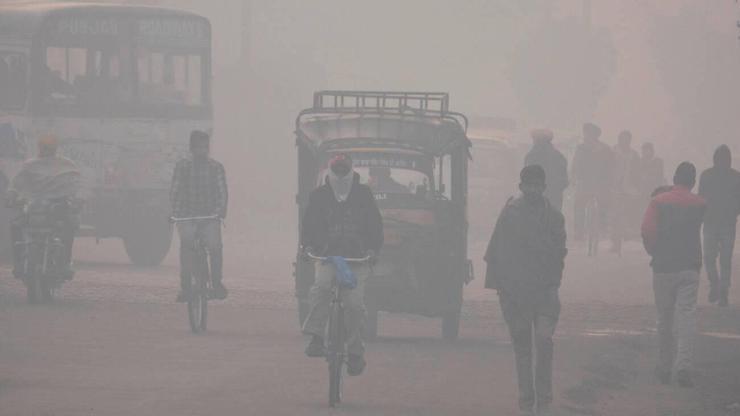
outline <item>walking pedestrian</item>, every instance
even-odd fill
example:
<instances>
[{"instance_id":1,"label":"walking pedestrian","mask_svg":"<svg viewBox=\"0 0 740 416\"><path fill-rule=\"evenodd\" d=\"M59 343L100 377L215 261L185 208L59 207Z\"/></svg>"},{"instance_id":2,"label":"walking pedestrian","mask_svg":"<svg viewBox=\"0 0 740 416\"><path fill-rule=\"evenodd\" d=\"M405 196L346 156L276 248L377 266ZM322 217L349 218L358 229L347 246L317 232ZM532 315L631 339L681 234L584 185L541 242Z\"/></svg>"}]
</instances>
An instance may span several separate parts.
<instances>
[{"instance_id":1,"label":"walking pedestrian","mask_svg":"<svg viewBox=\"0 0 740 416\"><path fill-rule=\"evenodd\" d=\"M740 212L740 172L732 168L732 155L729 147L723 145L716 149L714 156L714 166L703 172L699 183L699 194L707 201L707 209L703 227L705 268L710 284L710 289L708 299L709 303L719 303L719 306L727 306L731 279L732 260L736 236L736 225L737 217ZM719 256L719 273L716 265Z\"/></svg>"},{"instance_id":2,"label":"walking pedestrian","mask_svg":"<svg viewBox=\"0 0 740 416\"><path fill-rule=\"evenodd\" d=\"M552 384L553 336L560 313L559 289L567 250L563 215L543 196L546 186L546 174L540 165L529 165L520 172L522 196L508 202L499 216L485 256L487 267L485 287L497 290L502 311L509 330L514 348L519 389L519 406L523 415L533 415L535 410L540 414L547 414L553 401ZM533 345L535 350L535 365L534 370L532 353Z\"/></svg>"},{"instance_id":3,"label":"walking pedestrian","mask_svg":"<svg viewBox=\"0 0 740 416\"><path fill-rule=\"evenodd\" d=\"M606 228L610 195L613 185L614 155L611 148L600 140L601 129L593 123L586 123L583 127L583 143L578 145L573 159L571 176L575 186L574 213L574 227L576 240L583 240L585 236L585 230L586 208L593 199L597 200L598 209L597 216L602 229Z\"/></svg>"},{"instance_id":4,"label":"walking pedestrian","mask_svg":"<svg viewBox=\"0 0 740 416\"><path fill-rule=\"evenodd\" d=\"M674 187L656 195L652 200L645 214L642 226L642 232L645 248L652 258L654 296L657 309L657 329L659 340L659 359L655 374L662 383L669 384L675 369L676 382L683 387L693 387L691 372L696 328L696 306L702 260L700 231L706 205L703 198L691 192L696 183L696 170L693 164L684 161L678 167L674 176Z\"/></svg>"},{"instance_id":5,"label":"walking pedestrian","mask_svg":"<svg viewBox=\"0 0 740 416\"><path fill-rule=\"evenodd\" d=\"M569 184L568 175L568 162L561 152L556 149L552 143L554 136L552 130L542 129L537 129L532 131L531 136L533 141L533 145L531 149L527 154L524 161L525 166L534 165L539 165L544 169L547 180L547 186L544 194L554 208L562 211L563 197L563 193Z\"/></svg>"}]
</instances>

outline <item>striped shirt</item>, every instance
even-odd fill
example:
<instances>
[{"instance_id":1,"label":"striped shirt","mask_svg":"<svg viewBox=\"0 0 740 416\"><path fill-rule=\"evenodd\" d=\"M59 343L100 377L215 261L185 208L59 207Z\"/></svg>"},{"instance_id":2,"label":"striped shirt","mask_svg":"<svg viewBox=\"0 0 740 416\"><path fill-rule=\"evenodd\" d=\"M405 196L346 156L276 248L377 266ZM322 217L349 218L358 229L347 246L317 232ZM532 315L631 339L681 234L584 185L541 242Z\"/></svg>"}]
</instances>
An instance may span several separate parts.
<instances>
[{"instance_id":1,"label":"striped shirt","mask_svg":"<svg viewBox=\"0 0 740 416\"><path fill-rule=\"evenodd\" d=\"M224 219L226 215L228 202L228 192L224 168L222 164L210 158L202 163L195 162L189 157L180 160L175 167L171 187L170 198L173 215L177 217L188 217L218 215Z\"/></svg>"}]
</instances>

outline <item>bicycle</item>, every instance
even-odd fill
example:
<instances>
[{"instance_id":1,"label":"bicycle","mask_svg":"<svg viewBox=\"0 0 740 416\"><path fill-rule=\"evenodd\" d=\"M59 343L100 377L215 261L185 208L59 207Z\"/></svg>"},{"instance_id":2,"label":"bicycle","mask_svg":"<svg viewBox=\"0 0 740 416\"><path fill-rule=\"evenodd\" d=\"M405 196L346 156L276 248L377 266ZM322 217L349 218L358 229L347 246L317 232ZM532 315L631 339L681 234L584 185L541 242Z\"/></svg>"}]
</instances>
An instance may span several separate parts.
<instances>
[{"instance_id":1,"label":"bicycle","mask_svg":"<svg viewBox=\"0 0 740 416\"><path fill-rule=\"evenodd\" d=\"M334 407L341 402L342 394L342 373L343 367L346 363L347 355L345 342L344 313L344 309L341 297L343 287L338 283L336 276L332 284L332 297L327 332L327 336L326 359L328 364L329 374L329 406ZM372 257L368 256L363 258L346 258L347 263L368 263ZM330 259L327 257L317 257L310 253L306 253L307 257L316 261L325 262Z\"/></svg>"},{"instance_id":2,"label":"bicycle","mask_svg":"<svg viewBox=\"0 0 740 416\"><path fill-rule=\"evenodd\" d=\"M172 223L184 222L196 222L196 228L194 246L194 257L191 264L190 282L187 286L188 291L187 296L187 308L190 327L193 333L198 333L207 330L208 300L212 298L212 283L208 258L208 253L206 245L202 240L201 233L198 226L204 222L216 220L220 220L219 216L202 216L198 217L179 218L171 217L170 219Z\"/></svg>"},{"instance_id":3,"label":"bicycle","mask_svg":"<svg viewBox=\"0 0 740 416\"><path fill-rule=\"evenodd\" d=\"M596 197L591 197L586 206L585 222L587 229L588 257L598 256L600 237L600 230L601 226L600 221L601 221L599 212L600 208L599 203Z\"/></svg>"}]
</instances>

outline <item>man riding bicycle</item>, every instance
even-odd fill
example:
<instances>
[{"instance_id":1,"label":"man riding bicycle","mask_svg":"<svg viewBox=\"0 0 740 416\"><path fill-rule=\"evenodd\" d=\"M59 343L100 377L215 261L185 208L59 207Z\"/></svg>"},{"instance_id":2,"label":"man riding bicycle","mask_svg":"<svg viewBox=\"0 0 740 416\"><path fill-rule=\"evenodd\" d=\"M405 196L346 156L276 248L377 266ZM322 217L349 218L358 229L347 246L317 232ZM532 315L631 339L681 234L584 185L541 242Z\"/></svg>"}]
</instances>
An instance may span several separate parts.
<instances>
[{"instance_id":1,"label":"man riding bicycle","mask_svg":"<svg viewBox=\"0 0 740 416\"><path fill-rule=\"evenodd\" d=\"M221 221L227 216L228 192L224 168L222 164L209 157L210 149L210 135L201 131L192 131L190 138L190 156L182 159L175 166L171 188L170 198L172 207L172 217L177 218L207 217L211 216L218 217L211 221L187 222L178 222L177 226L180 237L181 290L177 297L177 302L185 302L189 291L190 275L193 268L191 261L195 256L195 240L199 235L208 250L210 260L210 269L213 288L213 296L217 299L226 299L227 291L222 282L223 261L221 231Z\"/></svg>"},{"instance_id":2,"label":"man riding bicycle","mask_svg":"<svg viewBox=\"0 0 740 416\"><path fill-rule=\"evenodd\" d=\"M330 162L325 184L312 192L302 221L301 244L305 252L322 257L339 256L349 258L375 257L383 244L383 225L381 216L370 187L360 183L358 174L353 171L351 158L347 155L337 155ZM346 314L345 318L348 359L347 369L348 375L360 375L365 368L364 349L361 334L365 322L364 283L370 272L369 264L354 264L350 266L357 279L357 286L353 289L344 289L342 295ZM324 335L330 309L335 271L332 264L317 263L315 283L310 291L310 310L303 327L303 332L313 337L305 351L308 357L321 357L325 356Z\"/></svg>"}]
</instances>

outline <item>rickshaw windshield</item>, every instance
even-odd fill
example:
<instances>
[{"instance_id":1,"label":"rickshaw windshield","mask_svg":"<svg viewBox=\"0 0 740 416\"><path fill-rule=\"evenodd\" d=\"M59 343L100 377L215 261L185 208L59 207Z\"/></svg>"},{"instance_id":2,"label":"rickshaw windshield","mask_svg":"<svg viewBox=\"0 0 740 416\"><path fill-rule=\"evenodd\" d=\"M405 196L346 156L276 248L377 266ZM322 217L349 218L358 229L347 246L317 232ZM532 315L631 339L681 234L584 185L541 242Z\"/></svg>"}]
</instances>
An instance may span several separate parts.
<instances>
[{"instance_id":1,"label":"rickshaw windshield","mask_svg":"<svg viewBox=\"0 0 740 416\"><path fill-rule=\"evenodd\" d=\"M350 153L353 158L354 170L360 177L360 182L369 186L375 194L414 194L420 196L427 196L434 188L433 172L434 162L432 158L421 155L406 155L402 154L362 153ZM323 181L328 171L323 169L318 180Z\"/></svg>"},{"instance_id":2,"label":"rickshaw windshield","mask_svg":"<svg viewBox=\"0 0 740 416\"><path fill-rule=\"evenodd\" d=\"M406 194L417 193L417 189L424 189L425 193L429 186L429 177L421 172L407 169L397 168L366 168L360 167L355 170L360 176L361 182L370 186L374 193L391 194Z\"/></svg>"}]
</instances>

